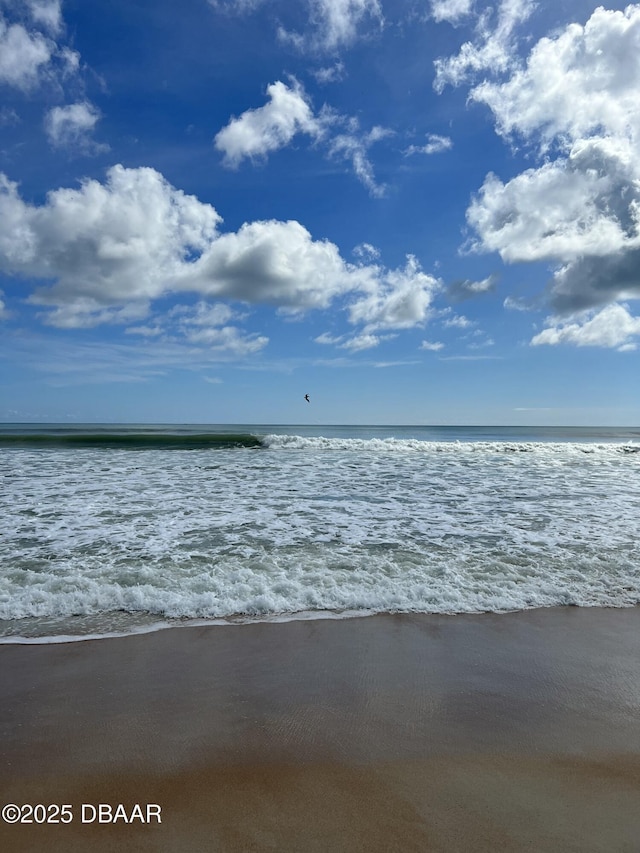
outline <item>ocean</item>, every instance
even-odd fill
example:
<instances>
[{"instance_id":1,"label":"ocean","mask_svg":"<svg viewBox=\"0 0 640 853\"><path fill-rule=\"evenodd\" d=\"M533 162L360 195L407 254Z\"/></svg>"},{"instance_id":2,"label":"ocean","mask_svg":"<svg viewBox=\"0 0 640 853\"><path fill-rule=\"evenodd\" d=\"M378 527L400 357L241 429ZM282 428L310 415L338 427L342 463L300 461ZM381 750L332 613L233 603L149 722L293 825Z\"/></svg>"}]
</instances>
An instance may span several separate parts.
<instances>
[{"instance_id":1,"label":"ocean","mask_svg":"<svg viewBox=\"0 0 640 853\"><path fill-rule=\"evenodd\" d=\"M212 622L353 616L389 612L448 613L501 612L562 605L624 607L640 603L640 428L200 425L48 425L4 424L0 430L0 642L49 641L138 632L199 621Z\"/></svg>"}]
</instances>

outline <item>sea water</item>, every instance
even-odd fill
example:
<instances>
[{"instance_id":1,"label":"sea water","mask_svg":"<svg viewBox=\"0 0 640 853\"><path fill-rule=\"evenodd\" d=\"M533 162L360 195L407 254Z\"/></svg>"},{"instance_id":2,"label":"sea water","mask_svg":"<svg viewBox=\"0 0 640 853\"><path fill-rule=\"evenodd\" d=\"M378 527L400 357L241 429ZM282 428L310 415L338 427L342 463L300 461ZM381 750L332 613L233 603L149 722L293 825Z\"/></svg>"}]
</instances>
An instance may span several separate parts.
<instances>
[{"instance_id":1,"label":"sea water","mask_svg":"<svg viewBox=\"0 0 640 853\"><path fill-rule=\"evenodd\" d=\"M467 613L565 605L625 607L640 603L640 547L636 530L640 516L640 429L626 428L364 427L4 425L0 430L0 635L6 642L21 638L58 638L126 633L195 620L241 620L356 615L378 612Z\"/></svg>"}]
</instances>

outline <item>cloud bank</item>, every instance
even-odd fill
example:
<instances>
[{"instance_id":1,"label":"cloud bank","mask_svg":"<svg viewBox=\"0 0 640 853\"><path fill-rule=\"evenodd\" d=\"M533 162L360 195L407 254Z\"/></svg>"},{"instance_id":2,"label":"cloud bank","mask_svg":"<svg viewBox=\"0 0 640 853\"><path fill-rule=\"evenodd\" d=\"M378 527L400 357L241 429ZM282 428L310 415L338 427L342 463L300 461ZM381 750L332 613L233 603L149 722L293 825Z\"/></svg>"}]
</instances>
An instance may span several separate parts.
<instances>
[{"instance_id":1,"label":"cloud bank","mask_svg":"<svg viewBox=\"0 0 640 853\"><path fill-rule=\"evenodd\" d=\"M473 251L498 252L506 263L549 261L555 268L545 297L557 316L567 316L640 297L640 38L640 5L629 5L623 12L597 8L584 25L574 23L536 43L523 64L515 60L504 67L509 77L502 82L487 78L470 90L470 100L488 106L495 119L497 133L510 143L524 143L542 164L529 168L505 182L490 172L467 209L467 220L476 235L469 243ZM563 341L578 344L602 321L599 313L584 325L555 326L533 339L536 344ZM440 82L455 82L464 49L454 63L439 66ZM625 334L625 308L601 316L620 325L620 336ZM511 20L521 19L528 5L511 3ZM473 65L466 63L461 80Z\"/></svg>"},{"instance_id":2,"label":"cloud bank","mask_svg":"<svg viewBox=\"0 0 640 853\"><path fill-rule=\"evenodd\" d=\"M42 319L47 324L64 328L86 328L106 323L128 325L148 317L154 302L166 296L196 295L208 301L172 314L171 326L190 342L247 353L264 347L266 336L241 333L238 326L227 323L243 317L225 306L211 307L211 301L223 300L257 306L270 306L289 315L336 306L344 308L348 319L365 336L382 329L407 329L425 322L438 281L423 272L415 258L409 258L404 268L392 271L378 264L345 262L336 246L327 240L315 240L298 221L259 221L246 223L236 232L220 233L221 218L214 207L171 186L160 173L150 168L127 169L119 165L109 169L105 183L86 179L78 189L63 188L49 193L43 206L29 205L21 198L16 184L0 174L0 271L35 283L27 302L43 310ZM131 328L133 332L152 338L165 327L158 323Z\"/></svg>"}]
</instances>

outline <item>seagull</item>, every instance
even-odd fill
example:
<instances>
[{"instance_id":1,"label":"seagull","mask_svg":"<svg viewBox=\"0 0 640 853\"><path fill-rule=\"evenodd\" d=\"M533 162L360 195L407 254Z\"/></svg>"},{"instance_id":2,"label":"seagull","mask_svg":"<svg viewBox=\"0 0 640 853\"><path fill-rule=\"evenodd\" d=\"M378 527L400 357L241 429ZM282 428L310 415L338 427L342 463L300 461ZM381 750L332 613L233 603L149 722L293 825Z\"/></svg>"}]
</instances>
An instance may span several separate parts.
<instances>
[{"instance_id":1,"label":"seagull","mask_svg":"<svg viewBox=\"0 0 640 853\"><path fill-rule=\"evenodd\" d=\"M310 402L310 399L308 394L305 394L304 399L308 402Z\"/></svg>"}]
</instances>

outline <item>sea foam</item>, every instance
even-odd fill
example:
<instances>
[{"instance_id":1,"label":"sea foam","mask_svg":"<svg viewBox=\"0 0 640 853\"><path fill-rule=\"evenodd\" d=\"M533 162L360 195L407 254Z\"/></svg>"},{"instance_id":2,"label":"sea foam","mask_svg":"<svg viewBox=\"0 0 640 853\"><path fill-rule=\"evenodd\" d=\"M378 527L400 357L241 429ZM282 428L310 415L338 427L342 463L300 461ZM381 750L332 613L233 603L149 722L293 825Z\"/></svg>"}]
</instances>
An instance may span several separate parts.
<instances>
[{"instance_id":1,"label":"sea foam","mask_svg":"<svg viewBox=\"0 0 640 853\"><path fill-rule=\"evenodd\" d=\"M371 439L267 434L259 438L265 453L244 446L186 450L155 448L139 453L123 448L13 448L3 453L3 488L0 500L0 612L5 634L24 634L30 624L56 619L56 632L64 634L66 621L101 618L101 626L124 615L147 620L269 618L300 613L430 612L441 613L496 612L562 604L628 606L640 603L640 555L634 524L640 510L640 456L623 444L554 442L439 442L388 438Z\"/></svg>"}]
</instances>

